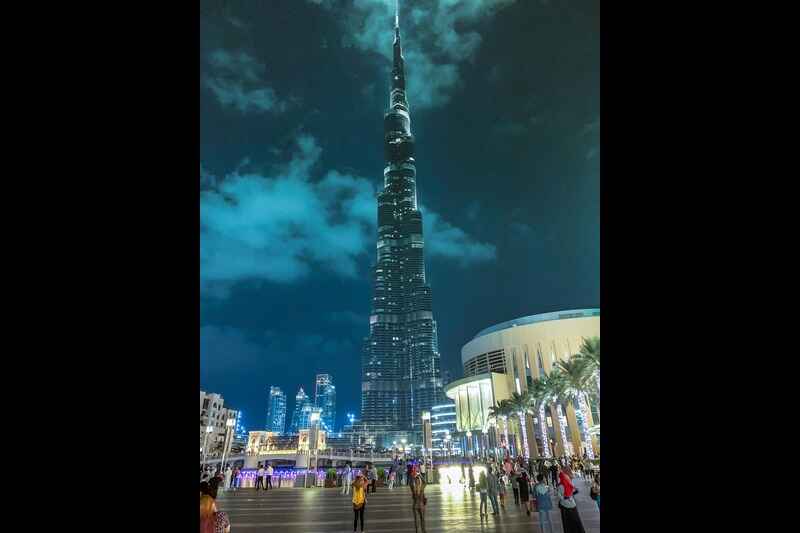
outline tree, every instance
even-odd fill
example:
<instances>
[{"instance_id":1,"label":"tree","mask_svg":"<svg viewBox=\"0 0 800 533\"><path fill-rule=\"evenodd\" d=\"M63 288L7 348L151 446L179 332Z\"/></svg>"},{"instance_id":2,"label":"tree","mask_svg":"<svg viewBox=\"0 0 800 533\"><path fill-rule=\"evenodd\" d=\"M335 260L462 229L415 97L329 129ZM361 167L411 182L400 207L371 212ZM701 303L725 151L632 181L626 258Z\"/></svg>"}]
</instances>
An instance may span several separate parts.
<instances>
[{"instance_id":1,"label":"tree","mask_svg":"<svg viewBox=\"0 0 800 533\"><path fill-rule=\"evenodd\" d=\"M568 443L566 435L566 429L562 423L559 415L560 411L560 404L565 401L567 384L564 376L557 366L542 378L547 394L547 400L554 409L554 424L557 425L561 437L563 450L566 453L568 449Z\"/></svg>"},{"instance_id":2,"label":"tree","mask_svg":"<svg viewBox=\"0 0 800 533\"><path fill-rule=\"evenodd\" d=\"M490 407L489 413L489 417L493 418L496 420L502 420L503 424L503 428L506 446L508 446L509 441L508 438L508 428L507 417L512 413L508 399L504 400L501 400L496 406Z\"/></svg>"},{"instance_id":3,"label":"tree","mask_svg":"<svg viewBox=\"0 0 800 533\"><path fill-rule=\"evenodd\" d=\"M509 404L512 410L519 420L520 426L520 432L522 437L523 457L528 458L528 443L526 426L525 421L525 414L528 412L529 398L528 392L521 394L513 392L509 401Z\"/></svg>"},{"instance_id":4,"label":"tree","mask_svg":"<svg viewBox=\"0 0 800 533\"><path fill-rule=\"evenodd\" d=\"M588 358L572 356L566 361L557 361L556 366L564 380L564 386L561 396L567 403L572 405L576 412L581 440L590 458L594 458L588 430L588 421L589 417L588 408L589 403L588 392L591 388L594 380L591 364Z\"/></svg>"},{"instance_id":5,"label":"tree","mask_svg":"<svg viewBox=\"0 0 800 533\"><path fill-rule=\"evenodd\" d=\"M584 338L578 354L578 357L585 359L599 372L600 366L600 337L595 336L590 338Z\"/></svg>"},{"instance_id":6,"label":"tree","mask_svg":"<svg viewBox=\"0 0 800 533\"><path fill-rule=\"evenodd\" d=\"M592 370L592 386L588 392L595 398L599 416L600 412L600 337L584 338L579 351L575 356L586 361L589 366Z\"/></svg>"},{"instance_id":7,"label":"tree","mask_svg":"<svg viewBox=\"0 0 800 533\"><path fill-rule=\"evenodd\" d=\"M544 451L549 449L549 442L547 430L545 407L550 401L550 392L544 379L534 379L528 388L529 410L538 416L543 447Z\"/></svg>"}]
</instances>

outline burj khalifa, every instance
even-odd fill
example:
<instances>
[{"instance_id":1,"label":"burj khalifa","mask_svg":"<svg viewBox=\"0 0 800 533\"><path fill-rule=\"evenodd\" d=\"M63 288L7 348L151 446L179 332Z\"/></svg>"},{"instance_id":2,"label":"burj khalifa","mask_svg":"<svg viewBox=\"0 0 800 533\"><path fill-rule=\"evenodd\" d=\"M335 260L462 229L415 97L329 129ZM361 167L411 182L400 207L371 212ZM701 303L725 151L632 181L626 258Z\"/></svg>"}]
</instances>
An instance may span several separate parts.
<instances>
[{"instance_id":1,"label":"burj khalifa","mask_svg":"<svg viewBox=\"0 0 800 533\"><path fill-rule=\"evenodd\" d=\"M384 147L385 161L383 190L377 195L377 259L374 271L374 287L368 337L364 341L362 360L361 420L368 425L390 431L419 431L421 424L420 413L443 400L437 333L437 324L433 317L431 287L426 283L422 215L418 207L414 150L415 141L411 131L410 109L407 101L405 71L400 38L399 20L396 13L395 22L389 107L384 116Z\"/></svg>"}]
</instances>

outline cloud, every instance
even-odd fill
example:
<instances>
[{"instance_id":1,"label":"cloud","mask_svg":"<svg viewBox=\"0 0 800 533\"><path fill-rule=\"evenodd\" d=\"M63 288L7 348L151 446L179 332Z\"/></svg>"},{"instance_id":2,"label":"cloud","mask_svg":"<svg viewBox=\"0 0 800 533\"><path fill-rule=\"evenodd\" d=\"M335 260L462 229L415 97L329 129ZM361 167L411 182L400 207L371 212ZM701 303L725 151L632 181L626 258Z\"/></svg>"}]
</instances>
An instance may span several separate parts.
<instances>
[{"instance_id":1,"label":"cloud","mask_svg":"<svg viewBox=\"0 0 800 533\"><path fill-rule=\"evenodd\" d=\"M208 59L210 73L203 77L203 82L215 95L220 104L224 107L231 107L242 113L271 111L276 112L286 111L288 104L279 99L274 90L267 85L263 77L265 70L265 65L248 53L242 50L234 52L219 48L209 54Z\"/></svg>"},{"instance_id":2,"label":"cloud","mask_svg":"<svg viewBox=\"0 0 800 533\"><path fill-rule=\"evenodd\" d=\"M482 42L481 34L469 27L490 16L498 9L512 4L517 0L419 0L408 10L401 4L400 22L402 34L409 36L403 40L403 50L408 72L407 87L409 102L414 108L433 108L446 104L454 91L460 84L459 64L473 57ZM348 31L345 46L352 45L362 50L381 54L389 61L392 56L392 24L395 0L354 0L345 7L330 0L307 0L344 15L343 19ZM387 61L386 72L391 67Z\"/></svg>"},{"instance_id":3,"label":"cloud","mask_svg":"<svg viewBox=\"0 0 800 533\"><path fill-rule=\"evenodd\" d=\"M354 277L357 271L357 257L368 250L375 209L374 189L369 180L332 171L316 182L311 181L311 172L322 154L313 137L301 136L297 141L297 150L288 164L273 176L235 171L219 180L216 189L201 191L200 219L201 225L201 281L208 283L261 279L281 283L292 282L305 276L314 268L324 269L348 277Z\"/></svg>"},{"instance_id":4,"label":"cloud","mask_svg":"<svg viewBox=\"0 0 800 533\"><path fill-rule=\"evenodd\" d=\"M224 296L230 293L230 284L244 281L295 282L317 270L346 278L357 278L368 263L368 253L373 252L376 235L376 209L375 188L368 179L333 170L327 171L319 179L314 176L322 151L313 137L302 134L296 141L296 149L288 163L269 175L245 171L241 165L222 179L211 176L201 165L201 182L214 184L213 188L201 189L200 210L200 261L201 289L204 297ZM433 212L423 208L428 257L454 259L463 265L494 258L495 246L478 242Z\"/></svg>"},{"instance_id":5,"label":"cloud","mask_svg":"<svg viewBox=\"0 0 800 533\"><path fill-rule=\"evenodd\" d=\"M423 213L423 230L425 237L425 248L427 256L433 258L437 257L455 260L463 266L485 261L496 259L496 246L476 241L461 229L444 220L437 214L428 210L423 205L419 208Z\"/></svg>"}]
</instances>

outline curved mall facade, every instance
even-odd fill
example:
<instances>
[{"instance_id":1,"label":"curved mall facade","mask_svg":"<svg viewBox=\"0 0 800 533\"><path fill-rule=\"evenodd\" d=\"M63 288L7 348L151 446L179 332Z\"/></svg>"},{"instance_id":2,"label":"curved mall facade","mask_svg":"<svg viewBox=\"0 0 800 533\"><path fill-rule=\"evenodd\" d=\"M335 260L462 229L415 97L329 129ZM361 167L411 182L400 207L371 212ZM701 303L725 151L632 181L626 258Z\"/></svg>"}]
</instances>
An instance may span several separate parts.
<instances>
[{"instance_id":1,"label":"curved mall facade","mask_svg":"<svg viewBox=\"0 0 800 533\"><path fill-rule=\"evenodd\" d=\"M449 384L446 388L447 395L456 401L459 431L487 429L488 407L510 397L512 392L524 393L534 380L551 371L557 361L566 359L578 352L584 338L600 337L600 309L577 309L532 315L512 320L484 329L463 347L461 355L465 378ZM579 418L583 419L583 435L596 422L592 407L588 405L577 414L572 405L551 405L549 410L541 409L539 413L526 417L526 431L529 453L532 457L558 455L569 453L582 454L584 448ZM596 438L591 438L592 448L588 453L595 456L599 451L599 444ZM513 417L511 421L515 435L521 433ZM501 387L498 380L505 381Z\"/></svg>"}]
</instances>

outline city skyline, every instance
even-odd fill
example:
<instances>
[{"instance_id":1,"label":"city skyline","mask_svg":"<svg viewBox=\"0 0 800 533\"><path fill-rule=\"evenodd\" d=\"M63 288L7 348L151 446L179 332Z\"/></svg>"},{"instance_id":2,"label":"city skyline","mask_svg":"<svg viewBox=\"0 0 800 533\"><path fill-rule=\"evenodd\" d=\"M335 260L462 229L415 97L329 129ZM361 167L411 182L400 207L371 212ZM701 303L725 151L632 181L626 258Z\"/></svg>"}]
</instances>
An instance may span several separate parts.
<instances>
[{"instance_id":1,"label":"city skyline","mask_svg":"<svg viewBox=\"0 0 800 533\"><path fill-rule=\"evenodd\" d=\"M391 59L393 8L386 2L275 1L268 7L258 3L230 5L221 11L205 10L201 20L201 388L220 392L256 425L266 408L264 385L274 384L291 393L301 384L310 392L315 374L329 372L337 381L337 427L344 425L344 412L361 413L361 344L368 331L376 226L375 194L382 186L381 114L385 109ZM405 37L409 102L413 108L418 148L419 196L425 235L427 281L436 295L432 305L437 321L442 370L460 377L459 351L479 330L515 317L563 309L595 307L599 304L599 105L598 8L591 2L540 3L486 0L470 2L471 10L432 0L400 5Z\"/></svg>"}]
</instances>

